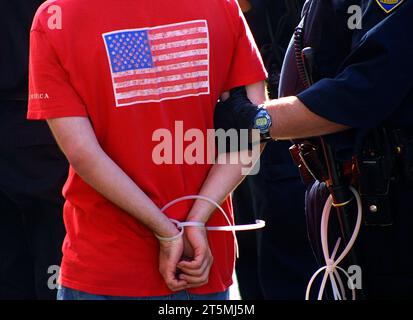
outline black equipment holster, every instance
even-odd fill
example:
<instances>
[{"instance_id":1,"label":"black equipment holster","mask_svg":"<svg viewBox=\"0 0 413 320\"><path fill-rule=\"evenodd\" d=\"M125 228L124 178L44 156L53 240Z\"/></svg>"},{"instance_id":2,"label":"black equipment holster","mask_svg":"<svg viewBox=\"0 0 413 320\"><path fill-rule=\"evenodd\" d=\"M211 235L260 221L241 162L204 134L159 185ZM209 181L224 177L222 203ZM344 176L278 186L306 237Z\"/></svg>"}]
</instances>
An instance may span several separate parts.
<instances>
[{"instance_id":1,"label":"black equipment holster","mask_svg":"<svg viewBox=\"0 0 413 320\"><path fill-rule=\"evenodd\" d=\"M391 187L396 181L396 158L395 147L388 130L381 128L371 130L363 140L362 147L356 158L357 172L354 172L357 178L352 181L358 188L362 200L364 217L364 224L372 226L374 225L381 226L391 225L393 221L392 216L392 209L390 195Z\"/></svg>"},{"instance_id":2,"label":"black equipment holster","mask_svg":"<svg viewBox=\"0 0 413 320\"><path fill-rule=\"evenodd\" d=\"M393 187L397 184L402 184L408 187L413 186L413 133L411 129L396 129L380 127L371 131L364 137L362 147L360 151L357 155L357 162L358 178L356 181L362 199L365 225L391 226L393 222L393 213L395 209L392 204Z\"/></svg>"}]
</instances>

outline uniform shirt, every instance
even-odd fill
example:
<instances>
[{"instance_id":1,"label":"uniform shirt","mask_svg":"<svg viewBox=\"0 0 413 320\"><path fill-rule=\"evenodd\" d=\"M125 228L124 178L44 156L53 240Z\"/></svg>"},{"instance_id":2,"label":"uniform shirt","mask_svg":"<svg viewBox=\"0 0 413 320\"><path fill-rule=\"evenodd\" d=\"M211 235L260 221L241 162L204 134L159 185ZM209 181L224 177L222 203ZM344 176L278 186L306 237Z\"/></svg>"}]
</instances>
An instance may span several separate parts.
<instances>
[{"instance_id":1,"label":"uniform shirt","mask_svg":"<svg viewBox=\"0 0 413 320\"><path fill-rule=\"evenodd\" d=\"M183 133L175 129L175 122L183 121L183 130L198 128L206 137L206 130L213 127L213 114L216 102L221 93L234 87L258 82L265 79L266 73L250 33L235 0L200 0L195 3L191 0L172 1L168 0L135 1L125 0L62 0L46 2L36 14L31 34L30 91L29 119L43 119L74 116L90 117L99 143L106 152L160 208L180 196L198 194L212 165L180 163L178 157L173 164L156 165L151 153L159 143L151 137L156 129L163 128L178 136ZM63 247L64 256L61 267L61 281L64 286L94 294L122 296L157 296L171 294L158 271L158 242L150 231L133 218L101 196L83 181L71 168L68 179L63 191L66 198L64 216L67 234ZM223 291L231 284L234 261L234 241L231 233L209 232L209 240L214 260L208 284L191 292L201 294ZM57 5L63 10L62 29L50 29L48 9L52 5ZM167 211L168 217L184 221L193 203L186 202ZM226 225L225 220L217 211L209 221L209 225ZM228 198L223 206L227 213L232 211ZM183 144L184 149L194 140L190 136Z\"/></svg>"},{"instance_id":2,"label":"uniform shirt","mask_svg":"<svg viewBox=\"0 0 413 320\"><path fill-rule=\"evenodd\" d=\"M363 10L362 28L352 31L351 51L339 68L337 73L330 77L325 77L310 88L299 94L298 98L313 112L331 121L355 128L366 129L376 127L384 123L393 127L405 127L413 124L413 61L411 57L413 53L413 44L411 31L413 30L413 1L406 0L390 13L385 13L376 1L363 1L361 3ZM323 41L322 46L324 52L334 48L331 41ZM349 5L358 1L343 1ZM346 21L342 21L342 26L347 26ZM334 39L335 35L331 34L330 39Z\"/></svg>"}]
</instances>

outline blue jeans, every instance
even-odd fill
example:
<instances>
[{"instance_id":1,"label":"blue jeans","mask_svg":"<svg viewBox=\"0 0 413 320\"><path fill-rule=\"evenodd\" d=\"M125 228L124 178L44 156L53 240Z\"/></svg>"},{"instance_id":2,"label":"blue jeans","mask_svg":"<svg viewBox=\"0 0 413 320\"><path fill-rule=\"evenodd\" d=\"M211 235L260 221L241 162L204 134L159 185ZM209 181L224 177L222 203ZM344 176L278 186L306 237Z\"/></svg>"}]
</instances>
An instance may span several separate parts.
<instances>
[{"instance_id":1,"label":"blue jeans","mask_svg":"<svg viewBox=\"0 0 413 320\"><path fill-rule=\"evenodd\" d=\"M183 291L169 295L165 296L159 296L137 297L122 297L114 296L96 295L83 292L72 289L65 287L60 287L57 294L57 300L229 300L229 290L222 292L215 293L209 294L201 294L203 295L192 294L187 291Z\"/></svg>"}]
</instances>

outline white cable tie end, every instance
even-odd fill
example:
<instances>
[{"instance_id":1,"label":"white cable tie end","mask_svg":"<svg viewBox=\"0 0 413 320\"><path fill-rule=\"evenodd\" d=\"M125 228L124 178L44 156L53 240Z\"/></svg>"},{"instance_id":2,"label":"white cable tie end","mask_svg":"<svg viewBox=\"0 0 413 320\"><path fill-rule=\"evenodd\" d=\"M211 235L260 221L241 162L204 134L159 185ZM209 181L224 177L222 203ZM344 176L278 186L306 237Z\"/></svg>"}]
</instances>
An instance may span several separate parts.
<instances>
[{"instance_id":1,"label":"white cable tie end","mask_svg":"<svg viewBox=\"0 0 413 320\"><path fill-rule=\"evenodd\" d=\"M266 224L265 221L261 220L256 220L256 223L252 224L237 225L219 226L206 226L207 230L214 231L222 231L233 232L244 231L255 230L264 228Z\"/></svg>"},{"instance_id":2,"label":"white cable tie end","mask_svg":"<svg viewBox=\"0 0 413 320\"><path fill-rule=\"evenodd\" d=\"M179 227L192 227L205 228L205 223L201 222L189 221L185 221L187 222L179 222Z\"/></svg>"}]
</instances>

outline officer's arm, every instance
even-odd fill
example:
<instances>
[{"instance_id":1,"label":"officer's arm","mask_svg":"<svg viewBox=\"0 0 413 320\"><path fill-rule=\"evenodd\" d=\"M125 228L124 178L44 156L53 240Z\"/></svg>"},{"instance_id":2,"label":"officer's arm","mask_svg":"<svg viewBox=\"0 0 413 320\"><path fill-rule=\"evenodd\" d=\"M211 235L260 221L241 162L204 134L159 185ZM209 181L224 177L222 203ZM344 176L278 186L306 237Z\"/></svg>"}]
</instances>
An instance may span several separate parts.
<instances>
[{"instance_id":1,"label":"officer's arm","mask_svg":"<svg viewBox=\"0 0 413 320\"><path fill-rule=\"evenodd\" d=\"M302 92L296 97L288 97L266 103L273 122L270 132L273 139L282 139L301 138L328 134L351 128L374 128L383 123L403 102L410 93L413 81L412 73L413 67L413 45L410 32L406 32L413 24L413 2L406 2L396 13L389 16L370 31L364 35L357 47L346 60L341 72L335 78L324 78ZM217 108L216 118L242 119L234 122L236 128L245 128L245 122L249 125L253 124L254 112L243 113L244 106L230 105L231 111L223 112L224 108ZM252 106L245 104L248 108Z\"/></svg>"},{"instance_id":2,"label":"officer's arm","mask_svg":"<svg viewBox=\"0 0 413 320\"><path fill-rule=\"evenodd\" d=\"M324 135L342 131L349 127L333 122L319 116L311 111L296 97L287 97L281 99L270 101L266 103L267 110L272 118L273 124L270 130L271 137L278 140L296 139Z\"/></svg>"},{"instance_id":3,"label":"officer's arm","mask_svg":"<svg viewBox=\"0 0 413 320\"><path fill-rule=\"evenodd\" d=\"M325 78L317 82L308 89L298 94L298 98L291 98L275 101L270 109L274 117L275 124L271 132L273 137L277 138L298 137L308 135L326 134L340 130L346 126L350 127L367 129L379 126L397 111L406 112L400 108L411 94L413 83L412 77L413 63L413 45L411 32L413 25L413 1L406 1L402 6L366 33L358 41L358 45L346 60L340 73L335 78ZM291 131L287 126L297 130L297 134ZM371 10L380 10L372 5ZM340 122L341 126L333 125Z\"/></svg>"},{"instance_id":4,"label":"officer's arm","mask_svg":"<svg viewBox=\"0 0 413 320\"><path fill-rule=\"evenodd\" d=\"M281 140L286 139L302 138L333 133L346 129L346 126L330 121L325 118L318 115L305 106L297 97L289 97L265 102L266 108L272 119L272 125L270 129L270 133L272 138ZM258 88L250 87L248 89L249 93L247 98L245 91L239 90L231 92L231 97L224 103L218 104L215 111L215 125L216 129L221 129L228 130L232 128L239 129L250 129L253 127L254 119L260 109L260 105L259 101L250 101L249 96Z\"/></svg>"}]
</instances>

